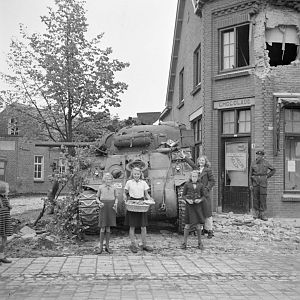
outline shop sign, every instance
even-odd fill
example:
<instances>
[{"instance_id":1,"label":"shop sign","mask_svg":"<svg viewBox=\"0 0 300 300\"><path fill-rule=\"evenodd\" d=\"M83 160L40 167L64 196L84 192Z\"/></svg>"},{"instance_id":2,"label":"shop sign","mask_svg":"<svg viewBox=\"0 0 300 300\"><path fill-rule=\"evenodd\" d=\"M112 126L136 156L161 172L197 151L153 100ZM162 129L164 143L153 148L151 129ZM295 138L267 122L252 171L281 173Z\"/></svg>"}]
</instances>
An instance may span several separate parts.
<instances>
[{"instance_id":1,"label":"shop sign","mask_svg":"<svg viewBox=\"0 0 300 300\"><path fill-rule=\"evenodd\" d=\"M250 106L255 104L255 102L254 98L245 98L243 99L239 99L223 101L214 102L214 109L224 109L238 107Z\"/></svg>"}]
</instances>

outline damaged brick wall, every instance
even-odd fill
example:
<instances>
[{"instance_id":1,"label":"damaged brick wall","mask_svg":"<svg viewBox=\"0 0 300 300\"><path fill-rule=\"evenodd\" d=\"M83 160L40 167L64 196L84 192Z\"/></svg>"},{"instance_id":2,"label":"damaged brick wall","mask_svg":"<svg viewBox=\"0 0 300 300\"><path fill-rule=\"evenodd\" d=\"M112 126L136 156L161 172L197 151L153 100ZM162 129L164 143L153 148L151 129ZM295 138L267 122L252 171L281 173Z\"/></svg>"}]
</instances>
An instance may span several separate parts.
<instances>
[{"instance_id":1,"label":"damaged brick wall","mask_svg":"<svg viewBox=\"0 0 300 300\"><path fill-rule=\"evenodd\" d=\"M274 166L277 170L276 174L269 180L268 201L268 212L271 216L292 217L299 217L300 202L282 202L282 195L284 188L284 165L285 161L284 154L284 139L283 118L281 119L280 130L280 143L278 156L273 156L273 142L274 100L274 93L300 93L300 61L295 61L290 64L284 65L270 66L270 61L269 52L266 48L266 29L271 28L275 28L282 25L291 26L295 26L299 38L300 19L300 15L297 10L287 7L270 5L270 1L266 1L257 14L253 16L254 50L255 72L254 70L255 84L255 127L253 141L256 146L260 146L265 149L267 158Z\"/></svg>"}]
</instances>

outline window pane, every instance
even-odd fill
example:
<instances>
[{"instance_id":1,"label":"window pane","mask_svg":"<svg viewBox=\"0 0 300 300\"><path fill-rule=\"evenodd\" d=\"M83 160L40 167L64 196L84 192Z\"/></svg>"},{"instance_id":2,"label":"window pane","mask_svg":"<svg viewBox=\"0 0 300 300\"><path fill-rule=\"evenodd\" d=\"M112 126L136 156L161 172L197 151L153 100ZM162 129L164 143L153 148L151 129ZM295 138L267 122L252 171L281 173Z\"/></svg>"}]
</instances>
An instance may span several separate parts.
<instances>
[{"instance_id":1,"label":"window pane","mask_svg":"<svg viewBox=\"0 0 300 300\"><path fill-rule=\"evenodd\" d=\"M285 109L285 131L287 132L300 133L300 109Z\"/></svg>"},{"instance_id":2,"label":"window pane","mask_svg":"<svg viewBox=\"0 0 300 300\"><path fill-rule=\"evenodd\" d=\"M229 42L232 43L234 43L234 31L232 28L232 31L228 34L230 34L230 38Z\"/></svg>"},{"instance_id":3,"label":"window pane","mask_svg":"<svg viewBox=\"0 0 300 300\"><path fill-rule=\"evenodd\" d=\"M293 120L296 121L300 121L300 109L293 109Z\"/></svg>"},{"instance_id":4,"label":"window pane","mask_svg":"<svg viewBox=\"0 0 300 300\"><path fill-rule=\"evenodd\" d=\"M223 45L225 45L229 44L229 35L230 33L229 32L225 32L224 34L223 32Z\"/></svg>"},{"instance_id":5,"label":"window pane","mask_svg":"<svg viewBox=\"0 0 300 300\"><path fill-rule=\"evenodd\" d=\"M238 133L245 133L250 132L251 128L250 115L250 110L240 110L238 116Z\"/></svg>"},{"instance_id":6,"label":"window pane","mask_svg":"<svg viewBox=\"0 0 300 300\"><path fill-rule=\"evenodd\" d=\"M223 133L225 134L229 134L234 133L234 111L224 111L223 114Z\"/></svg>"},{"instance_id":7,"label":"window pane","mask_svg":"<svg viewBox=\"0 0 300 300\"><path fill-rule=\"evenodd\" d=\"M199 132L198 130L199 134L199 141L202 141L202 119L200 119L199 122Z\"/></svg>"},{"instance_id":8,"label":"window pane","mask_svg":"<svg viewBox=\"0 0 300 300\"><path fill-rule=\"evenodd\" d=\"M300 138L296 138L294 139L286 139L285 160L285 189L287 190L300 191Z\"/></svg>"},{"instance_id":9,"label":"window pane","mask_svg":"<svg viewBox=\"0 0 300 300\"><path fill-rule=\"evenodd\" d=\"M179 102L181 102L184 98L184 70L183 68L179 75Z\"/></svg>"},{"instance_id":10,"label":"window pane","mask_svg":"<svg viewBox=\"0 0 300 300\"><path fill-rule=\"evenodd\" d=\"M230 56L229 46L227 45L228 46L224 46L224 57L226 57Z\"/></svg>"},{"instance_id":11,"label":"window pane","mask_svg":"<svg viewBox=\"0 0 300 300\"><path fill-rule=\"evenodd\" d=\"M229 69L230 67L230 59L228 58L224 58L223 63L223 69Z\"/></svg>"},{"instance_id":12,"label":"window pane","mask_svg":"<svg viewBox=\"0 0 300 300\"><path fill-rule=\"evenodd\" d=\"M241 67L249 65L249 24L242 26L236 28L236 32L237 38L236 36L237 42L237 67Z\"/></svg>"},{"instance_id":13,"label":"window pane","mask_svg":"<svg viewBox=\"0 0 300 300\"><path fill-rule=\"evenodd\" d=\"M34 159L34 178L37 179L42 179L43 177L43 156L35 156Z\"/></svg>"},{"instance_id":14,"label":"window pane","mask_svg":"<svg viewBox=\"0 0 300 300\"><path fill-rule=\"evenodd\" d=\"M245 66L249 65L249 24L245 25L239 26L225 32L222 32L222 39L221 43L222 47L222 64L221 69L228 69Z\"/></svg>"},{"instance_id":15,"label":"window pane","mask_svg":"<svg viewBox=\"0 0 300 300\"><path fill-rule=\"evenodd\" d=\"M194 86L199 85L197 84L201 82L201 50L200 46L195 50L194 55Z\"/></svg>"},{"instance_id":16,"label":"window pane","mask_svg":"<svg viewBox=\"0 0 300 300\"><path fill-rule=\"evenodd\" d=\"M222 37L221 35L222 41L222 69L227 69L232 68L232 67L234 64L234 31L233 29L231 30L226 32L222 32Z\"/></svg>"},{"instance_id":17,"label":"window pane","mask_svg":"<svg viewBox=\"0 0 300 300\"><path fill-rule=\"evenodd\" d=\"M230 44L229 47L230 56L233 57L234 57L234 44Z\"/></svg>"}]
</instances>

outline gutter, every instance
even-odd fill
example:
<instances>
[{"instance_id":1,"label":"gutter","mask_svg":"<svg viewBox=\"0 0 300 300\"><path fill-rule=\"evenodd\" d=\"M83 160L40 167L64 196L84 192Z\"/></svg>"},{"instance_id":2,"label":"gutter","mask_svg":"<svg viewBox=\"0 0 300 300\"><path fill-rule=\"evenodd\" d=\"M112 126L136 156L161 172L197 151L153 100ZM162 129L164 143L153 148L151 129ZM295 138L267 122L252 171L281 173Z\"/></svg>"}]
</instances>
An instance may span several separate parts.
<instances>
[{"instance_id":1,"label":"gutter","mask_svg":"<svg viewBox=\"0 0 300 300\"><path fill-rule=\"evenodd\" d=\"M162 112L159 117L159 120L163 119L171 110L171 106L166 106Z\"/></svg>"}]
</instances>

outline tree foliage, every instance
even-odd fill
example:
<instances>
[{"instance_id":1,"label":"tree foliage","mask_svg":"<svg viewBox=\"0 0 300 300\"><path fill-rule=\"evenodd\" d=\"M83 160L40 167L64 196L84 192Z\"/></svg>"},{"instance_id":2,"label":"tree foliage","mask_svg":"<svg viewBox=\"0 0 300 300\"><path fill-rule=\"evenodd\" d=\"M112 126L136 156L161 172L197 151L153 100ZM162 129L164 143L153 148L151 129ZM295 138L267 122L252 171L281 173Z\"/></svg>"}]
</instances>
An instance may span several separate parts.
<instances>
[{"instance_id":1,"label":"tree foliage","mask_svg":"<svg viewBox=\"0 0 300 300\"><path fill-rule=\"evenodd\" d=\"M100 114L107 114L110 107L119 107L121 101L120 96L127 88L126 83L115 80L115 73L121 71L129 65L116 59L111 59L112 48L100 49L103 32L89 41L86 36L88 26L85 14L84 1L74 0L55 0L56 9L48 8L48 15L40 18L45 27L45 34L32 33L27 33L24 27L20 26L21 40L12 40L8 57L9 65L14 75L1 75L11 86L11 90L1 91L0 98L7 103L17 101L25 103L31 107L26 113L30 117L38 121L45 128L50 139L57 141L75 141L74 132L80 132L88 122L92 122L95 116L101 124Z\"/></svg>"}]
</instances>

